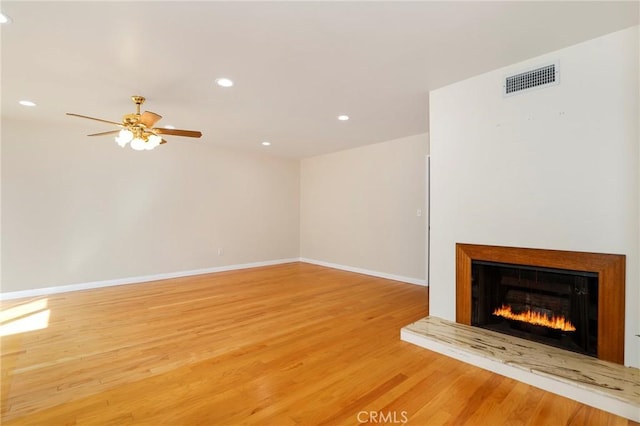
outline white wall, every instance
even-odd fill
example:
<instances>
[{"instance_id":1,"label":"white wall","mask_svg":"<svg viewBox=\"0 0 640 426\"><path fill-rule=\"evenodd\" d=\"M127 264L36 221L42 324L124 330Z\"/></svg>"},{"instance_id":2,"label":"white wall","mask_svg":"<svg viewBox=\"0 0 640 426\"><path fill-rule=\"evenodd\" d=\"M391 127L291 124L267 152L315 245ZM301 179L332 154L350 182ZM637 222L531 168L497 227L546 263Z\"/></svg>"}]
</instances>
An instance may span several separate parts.
<instances>
[{"instance_id":1,"label":"white wall","mask_svg":"<svg viewBox=\"0 0 640 426\"><path fill-rule=\"evenodd\" d=\"M425 281L426 257L425 252L426 230L426 210L425 206L426 180L426 156L428 152L428 134L422 134L301 160L301 222L300 241L301 257L329 263ZM422 209L422 216L417 216L417 209Z\"/></svg>"},{"instance_id":2,"label":"white wall","mask_svg":"<svg viewBox=\"0 0 640 426\"><path fill-rule=\"evenodd\" d=\"M627 256L626 301L625 364L640 367L639 339L633 335L640 334L640 316L639 183L639 130L638 27L634 27L463 81L430 93L431 153L431 259L430 314L455 321L455 242L623 254ZM555 60L559 60L560 84L508 97L502 97L501 86L504 76L542 65Z\"/></svg>"},{"instance_id":3,"label":"white wall","mask_svg":"<svg viewBox=\"0 0 640 426\"><path fill-rule=\"evenodd\" d=\"M47 133L37 132L29 124L2 119L2 293L47 287L185 271L222 266L299 257L299 161L243 154L213 147L204 141L172 138L169 143L152 151L140 152L120 148L109 138L88 138L80 133L72 140L55 139L56 127L51 127ZM223 248L223 255L218 257L218 248Z\"/></svg>"}]
</instances>

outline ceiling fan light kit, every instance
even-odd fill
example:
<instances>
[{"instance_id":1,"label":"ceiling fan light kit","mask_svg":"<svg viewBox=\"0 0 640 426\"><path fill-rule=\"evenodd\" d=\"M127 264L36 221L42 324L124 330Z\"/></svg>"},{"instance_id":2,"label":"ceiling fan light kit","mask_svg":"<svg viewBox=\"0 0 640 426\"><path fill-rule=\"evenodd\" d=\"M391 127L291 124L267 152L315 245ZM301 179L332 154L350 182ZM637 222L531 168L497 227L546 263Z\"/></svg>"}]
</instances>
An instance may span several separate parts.
<instances>
[{"instance_id":1,"label":"ceiling fan light kit","mask_svg":"<svg viewBox=\"0 0 640 426\"><path fill-rule=\"evenodd\" d=\"M148 111L140 114L140 106L145 102L145 98L137 95L130 97L136 106L136 112L131 114L125 114L121 123L72 113L66 113L68 115L114 124L122 129L97 133L88 135L89 136L98 136L116 134L115 141L119 146L124 147L129 144L131 148L138 151L151 150L167 142L159 135L169 135L198 138L202 136L201 132L197 131L176 129L158 128L152 127L163 117L155 113Z\"/></svg>"},{"instance_id":2,"label":"ceiling fan light kit","mask_svg":"<svg viewBox=\"0 0 640 426\"><path fill-rule=\"evenodd\" d=\"M135 150L149 150L153 149L158 146L162 143L162 139L159 135L152 134L146 137L144 135L140 135L136 136L131 130L126 129L122 129L119 133L115 140L118 144L120 146L124 148L128 143L131 143L131 148Z\"/></svg>"}]
</instances>

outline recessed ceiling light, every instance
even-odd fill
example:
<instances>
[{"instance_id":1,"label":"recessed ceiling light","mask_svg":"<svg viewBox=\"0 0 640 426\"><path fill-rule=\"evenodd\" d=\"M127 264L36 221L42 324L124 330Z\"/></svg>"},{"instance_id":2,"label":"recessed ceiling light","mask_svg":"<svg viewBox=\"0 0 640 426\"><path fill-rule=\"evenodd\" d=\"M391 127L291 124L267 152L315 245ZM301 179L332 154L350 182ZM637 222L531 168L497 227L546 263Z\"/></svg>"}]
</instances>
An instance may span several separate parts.
<instances>
[{"instance_id":1,"label":"recessed ceiling light","mask_svg":"<svg viewBox=\"0 0 640 426\"><path fill-rule=\"evenodd\" d=\"M261 144L264 146L270 146L271 144L271 143L267 141L263 141Z\"/></svg>"},{"instance_id":2,"label":"recessed ceiling light","mask_svg":"<svg viewBox=\"0 0 640 426\"><path fill-rule=\"evenodd\" d=\"M18 102L20 103L19 104L24 106L33 107L37 105L34 102L26 100L22 100Z\"/></svg>"},{"instance_id":3,"label":"recessed ceiling light","mask_svg":"<svg viewBox=\"0 0 640 426\"><path fill-rule=\"evenodd\" d=\"M234 85L233 81L227 78L219 78L215 80L218 85L222 87L230 87Z\"/></svg>"},{"instance_id":4,"label":"recessed ceiling light","mask_svg":"<svg viewBox=\"0 0 640 426\"><path fill-rule=\"evenodd\" d=\"M12 22L12 20L8 15L4 15L6 14L0 12L0 24L8 24Z\"/></svg>"},{"instance_id":5,"label":"recessed ceiling light","mask_svg":"<svg viewBox=\"0 0 640 426\"><path fill-rule=\"evenodd\" d=\"M349 120L349 116L347 115L340 115L336 118L341 121L345 121Z\"/></svg>"},{"instance_id":6,"label":"recessed ceiling light","mask_svg":"<svg viewBox=\"0 0 640 426\"><path fill-rule=\"evenodd\" d=\"M175 126L171 125L165 125L164 128L169 129L175 129Z\"/></svg>"}]
</instances>

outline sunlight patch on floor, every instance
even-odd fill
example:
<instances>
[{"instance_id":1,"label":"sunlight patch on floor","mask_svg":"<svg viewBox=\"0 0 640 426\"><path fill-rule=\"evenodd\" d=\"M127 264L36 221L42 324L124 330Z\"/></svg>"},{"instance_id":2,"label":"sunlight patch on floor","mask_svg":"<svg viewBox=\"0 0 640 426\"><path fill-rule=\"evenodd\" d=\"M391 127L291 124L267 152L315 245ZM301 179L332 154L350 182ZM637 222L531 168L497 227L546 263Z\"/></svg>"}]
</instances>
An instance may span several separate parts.
<instances>
[{"instance_id":1,"label":"sunlight patch on floor","mask_svg":"<svg viewBox=\"0 0 640 426\"><path fill-rule=\"evenodd\" d=\"M16 306L0 311L0 336L7 336L15 334L48 328L50 312L47 308L49 299L45 298Z\"/></svg>"}]
</instances>

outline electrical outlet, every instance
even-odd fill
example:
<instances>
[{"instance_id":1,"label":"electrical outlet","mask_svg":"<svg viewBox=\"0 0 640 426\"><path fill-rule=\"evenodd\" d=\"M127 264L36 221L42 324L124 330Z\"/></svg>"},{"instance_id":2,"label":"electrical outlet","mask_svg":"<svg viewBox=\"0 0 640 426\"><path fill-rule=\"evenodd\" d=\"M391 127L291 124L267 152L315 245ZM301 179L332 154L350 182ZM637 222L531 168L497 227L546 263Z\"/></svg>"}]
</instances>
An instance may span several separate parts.
<instances>
[{"instance_id":1,"label":"electrical outlet","mask_svg":"<svg viewBox=\"0 0 640 426\"><path fill-rule=\"evenodd\" d=\"M417 217L421 217L422 215L422 209L417 209L416 214Z\"/></svg>"},{"instance_id":2,"label":"electrical outlet","mask_svg":"<svg viewBox=\"0 0 640 426\"><path fill-rule=\"evenodd\" d=\"M224 252L223 248L218 248L218 256L223 256Z\"/></svg>"}]
</instances>

